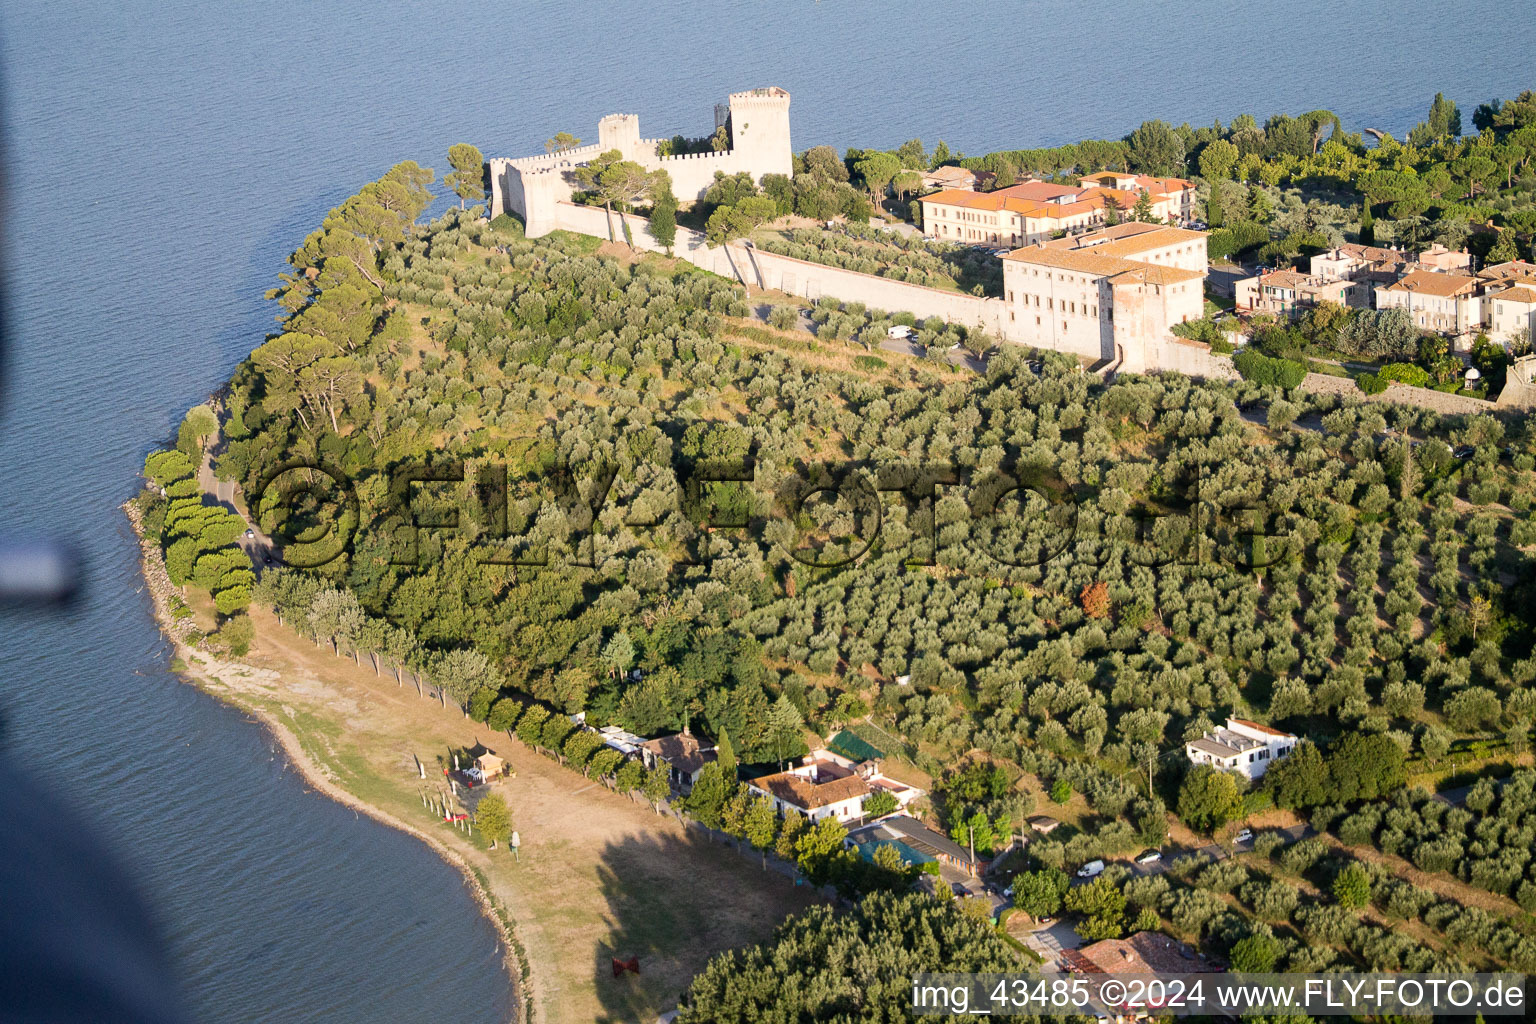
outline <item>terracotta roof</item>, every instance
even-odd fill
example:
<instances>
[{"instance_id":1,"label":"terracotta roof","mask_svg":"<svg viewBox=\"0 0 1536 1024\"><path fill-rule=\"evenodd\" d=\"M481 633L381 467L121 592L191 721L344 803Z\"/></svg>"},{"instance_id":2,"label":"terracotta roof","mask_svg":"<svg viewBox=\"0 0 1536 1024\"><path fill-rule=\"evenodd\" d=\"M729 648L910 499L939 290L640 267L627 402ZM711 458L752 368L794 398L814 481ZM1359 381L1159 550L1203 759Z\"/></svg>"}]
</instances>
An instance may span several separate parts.
<instances>
[{"instance_id":1,"label":"terracotta roof","mask_svg":"<svg viewBox=\"0 0 1536 1024\"><path fill-rule=\"evenodd\" d=\"M945 165L924 173L924 177L940 181L947 181L976 180L975 173L963 167L951 165Z\"/></svg>"},{"instance_id":2,"label":"terracotta roof","mask_svg":"<svg viewBox=\"0 0 1536 1024\"><path fill-rule=\"evenodd\" d=\"M1352 243L1345 243L1336 248L1338 252L1372 263L1399 263L1406 262L1408 258L1406 254L1395 250Z\"/></svg>"},{"instance_id":3,"label":"terracotta roof","mask_svg":"<svg viewBox=\"0 0 1536 1024\"><path fill-rule=\"evenodd\" d=\"M1525 261L1517 260L1489 266L1478 272L1477 276L1481 278L1494 279L1502 279L1512 277L1536 277L1536 265Z\"/></svg>"},{"instance_id":4,"label":"terracotta roof","mask_svg":"<svg viewBox=\"0 0 1536 1024\"><path fill-rule=\"evenodd\" d=\"M1163 225L1141 225L1153 229L1112 240L1095 247L1096 251L1109 255L1129 257L1135 254L1199 239L1206 237L1207 233Z\"/></svg>"},{"instance_id":5,"label":"terracotta roof","mask_svg":"<svg viewBox=\"0 0 1536 1024\"><path fill-rule=\"evenodd\" d=\"M1087 248L1149 232L1163 230L1164 226L1156 224L1133 221L1128 221L1089 232L1046 241L1046 245L1051 248L1070 249Z\"/></svg>"},{"instance_id":6,"label":"terracotta roof","mask_svg":"<svg viewBox=\"0 0 1536 1024\"><path fill-rule=\"evenodd\" d=\"M773 796L783 802L807 811L851 799L866 796L871 792L866 780L856 774L819 783L792 772L784 772L754 780L749 785Z\"/></svg>"},{"instance_id":7,"label":"terracotta roof","mask_svg":"<svg viewBox=\"0 0 1536 1024\"><path fill-rule=\"evenodd\" d=\"M1122 210L1131 210L1140 195L1136 192L1095 187L1085 188L1060 185L1044 182L1026 182L985 193L956 189L949 189L919 198L922 203L995 211L1004 210L1030 217L1050 219L1061 219L1105 207L1108 199L1113 196ZM1055 201L1071 197L1067 202Z\"/></svg>"},{"instance_id":8,"label":"terracotta roof","mask_svg":"<svg viewBox=\"0 0 1536 1024\"><path fill-rule=\"evenodd\" d=\"M1529 304L1536 304L1536 291L1529 287L1517 286L1496 293L1492 293L1490 297L1498 300Z\"/></svg>"},{"instance_id":9,"label":"terracotta roof","mask_svg":"<svg viewBox=\"0 0 1536 1024\"><path fill-rule=\"evenodd\" d=\"M687 773L696 772L705 764L716 759L714 750L704 750L696 737L690 734L680 733L656 738L643 743L642 747L666 762L676 770Z\"/></svg>"},{"instance_id":10,"label":"terracotta roof","mask_svg":"<svg viewBox=\"0 0 1536 1024\"><path fill-rule=\"evenodd\" d=\"M1110 974L1211 973L1220 970L1180 942L1159 933L1142 931L1123 939L1107 939L1065 953L1064 958L1070 971L1077 973Z\"/></svg>"},{"instance_id":11,"label":"terracotta roof","mask_svg":"<svg viewBox=\"0 0 1536 1024\"><path fill-rule=\"evenodd\" d=\"M1229 721L1266 734L1284 738L1294 738L1292 734L1249 720L1237 718L1233 718Z\"/></svg>"},{"instance_id":12,"label":"terracotta roof","mask_svg":"<svg viewBox=\"0 0 1536 1024\"><path fill-rule=\"evenodd\" d=\"M1163 285L1203 279L1204 275L1196 271L1140 262L1126 258L1098 253L1092 248L1081 250L1054 249L1036 245L1012 251L1001 258L1022 263L1089 274L1099 277L1116 277L1130 275L1138 281L1143 279L1151 283Z\"/></svg>"},{"instance_id":13,"label":"terracotta roof","mask_svg":"<svg viewBox=\"0 0 1536 1024\"><path fill-rule=\"evenodd\" d=\"M1403 291L1445 297L1452 297L1472 290L1477 284L1476 279L1459 275L1420 270L1416 270L1409 273L1395 283L1385 287L1389 291Z\"/></svg>"},{"instance_id":14,"label":"terracotta roof","mask_svg":"<svg viewBox=\"0 0 1536 1024\"><path fill-rule=\"evenodd\" d=\"M1006 199L1002 190L986 193L980 193L967 190L947 189L940 192L921 197L919 201L926 204L942 205L995 210L1001 209Z\"/></svg>"},{"instance_id":15,"label":"terracotta roof","mask_svg":"<svg viewBox=\"0 0 1536 1024\"><path fill-rule=\"evenodd\" d=\"M1308 277L1292 270L1275 270L1259 276L1260 285L1270 285L1289 288L1300 288L1305 286L1311 281Z\"/></svg>"}]
</instances>

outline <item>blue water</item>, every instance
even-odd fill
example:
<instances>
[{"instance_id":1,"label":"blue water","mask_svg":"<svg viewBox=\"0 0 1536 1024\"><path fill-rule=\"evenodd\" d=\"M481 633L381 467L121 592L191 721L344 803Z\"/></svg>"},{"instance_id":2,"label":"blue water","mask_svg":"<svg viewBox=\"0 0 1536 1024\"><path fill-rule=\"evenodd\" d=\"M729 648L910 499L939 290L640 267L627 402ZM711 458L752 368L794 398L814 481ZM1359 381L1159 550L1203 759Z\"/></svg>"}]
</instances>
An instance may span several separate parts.
<instances>
[{"instance_id":1,"label":"blue water","mask_svg":"<svg viewBox=\"0 0 1536 1024\"><path fill-rule=\"evenodd\" d=\"M1535 27L1506 4L1284 3L1058 0L993 5L832 0L470 4L402 3L276 5L15 0L1 8L11 355L0 405L0 530L61 530L81 543L92 572L85 602L67 618L0 618L8 742L95 821L147 887L166 926L193 1010L205 1021L503 1020L513 1000L498 969L493 937L454 873L413 842L304 791L256 725L174 680L136 574L134 543L115 507L131 494L142 455L270 329L274 309L261 298L290 251L326 209L401 158L441 167L448 144L472 140L489 155L526 155L559 129L590 138L602 113L637 112L646 136L707 132L715 102L734 89L774 84L790 90L796 145L893 145L913 136L972 153L1123 134L1148 117L1196 123L1332 107L1351 129L1407 130L1439 90L1461 103L1468 128L1473 105L1528 86Z\"/></svg>"}]
</instances>

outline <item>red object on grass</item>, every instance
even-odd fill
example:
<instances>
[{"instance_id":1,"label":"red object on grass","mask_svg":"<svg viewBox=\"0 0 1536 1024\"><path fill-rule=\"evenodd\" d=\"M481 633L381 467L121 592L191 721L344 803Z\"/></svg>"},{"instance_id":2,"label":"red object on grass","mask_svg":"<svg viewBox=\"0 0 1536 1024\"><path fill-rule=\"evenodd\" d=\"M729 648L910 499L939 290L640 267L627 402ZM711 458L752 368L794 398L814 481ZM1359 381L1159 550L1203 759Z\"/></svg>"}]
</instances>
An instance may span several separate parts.
<instances>
[{"instance_id":1,"label":"red object on grass","mask_svg":"<svg viewBox=\"0 0 1536 1024\"><path fill-rule=\"evenodd\" d=\"M638 957L631 957L626 961L616 958L612 958L612 964L613 976L617 978L627 970L639 975L640 971Z\"/></svg>"}]
</instances>

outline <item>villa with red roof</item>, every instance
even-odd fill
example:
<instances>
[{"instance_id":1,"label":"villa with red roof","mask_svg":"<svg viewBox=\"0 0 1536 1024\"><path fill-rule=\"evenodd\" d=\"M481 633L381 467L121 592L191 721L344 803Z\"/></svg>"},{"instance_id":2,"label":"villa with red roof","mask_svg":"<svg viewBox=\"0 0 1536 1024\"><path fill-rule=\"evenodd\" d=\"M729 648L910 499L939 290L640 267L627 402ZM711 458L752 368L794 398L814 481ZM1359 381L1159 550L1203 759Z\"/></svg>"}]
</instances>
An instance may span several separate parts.
<instances>
[{"instance_id":1,"label":"villa with red roof","mask_svg":"<svg viewBox=\"0 0 1536 1024\"><path fill-rule=\"evenodd\" d=\"M1150 196L1153 217L1158 223L1183 224L1193 219L1195 185L1181 179L1128 175L1117 176L1105 171L1126 188L1106 187L1088 176L1074 186L1034 180L984 193L953 187L921 197L925 233L940 240L973 245L1019 246L1053 238L1063 232L1070 233L1102 228L1113 219L1128 220L1143 190ZM1112 204L1119 212L1115 219L1107 212Z\"/></svg>"}]
</instances>

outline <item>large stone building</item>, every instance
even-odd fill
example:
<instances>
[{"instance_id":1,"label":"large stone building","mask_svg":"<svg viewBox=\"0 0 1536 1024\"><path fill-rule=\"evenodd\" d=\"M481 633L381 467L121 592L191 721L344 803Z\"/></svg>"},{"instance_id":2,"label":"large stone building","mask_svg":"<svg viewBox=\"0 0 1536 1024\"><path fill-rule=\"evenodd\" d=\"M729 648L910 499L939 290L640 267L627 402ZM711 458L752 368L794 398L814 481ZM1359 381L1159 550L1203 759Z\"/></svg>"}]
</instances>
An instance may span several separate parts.
<instances>
[{"instance_id":1,"label":"large stone building","mask_svg":"<svg viewBox=\"0 0 1536 1024\"><path fill-rule=\"evenodd\" d=\"M1415 269L1410 271L1393 283L1375 288L1375 302L1378 309L1400 308L1407 311L1416 326L1450 334L1462 334L1481 324L1481 302L1478 296L1478 279L1457 274Z\"/></svg>"},{"instance_id":2,"label":"large stone building","mask_svg":"<svg viewBox=\"0 0 1536 1024\"><path fill-rule=\"evenodd\" d=\"M1123 224L1081 236L1038 242L1003 255L1005 316L1001 331L1006 339L1030 345L1071 352L1093 359L1114 359L1120 354L1136 365L1139 354L1168 337L1171 325L1201 318L1204 306L1203 281L1207 264L1206 236L1203 232L1146 224Z\"/></svg>"},{"instance_id":3,"label":"large stone building","mask_svg":"<svg viewBox=\"0 0 1536 1024\"><path fill-rule=\"evenodd\" d=\"M1106 173L1082 178L1077 186L1031 181L985 193L952 188L921 197L924 232L939 240L971 245L1021 246L1069 233L1093 230L1107 225L1111 203L1119 210L1122 221L1128 219L1143 190L1151 201L1151 215L1159 222L1184 224L1193 217L1195 188L1188 181ZM1102 185L1100 180L1116 182L1113 186Z\"/></svg>"},{"instance_id":4,"label":"large stone building","mask_svg":"<svg viewBox=\"0 0 1536 1024\"><path fill-rule=\"evenodd\" d=\"M719 171L728 175L745 171L759 181L769 172L791 176L793 167L789 119L790 96L784 89L773 87L730 94L727 104L715 106L716 128L726 127L731 147L726 151L663 156L659 152L665 138L641 139L638 116L630 114L613 114L599 120L597 143L560 152L515 159L495 158L488 161L491 183L490 216L511 212L523 218L529 238L543 235L556 228L556 204L569 201L576 188L573 171L602 153L617 149L624 158L651 170L667 170L676 196L682 201L701 199Z\"/></svg>"}]
</instances>

